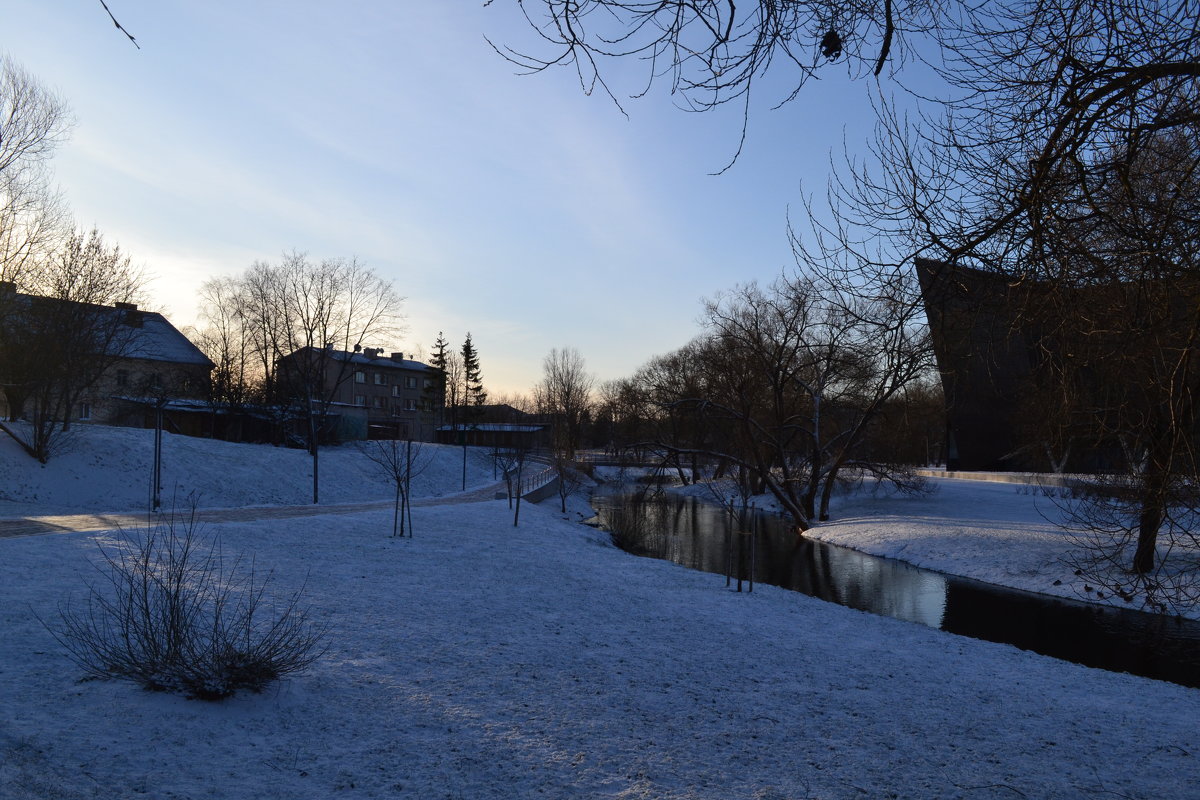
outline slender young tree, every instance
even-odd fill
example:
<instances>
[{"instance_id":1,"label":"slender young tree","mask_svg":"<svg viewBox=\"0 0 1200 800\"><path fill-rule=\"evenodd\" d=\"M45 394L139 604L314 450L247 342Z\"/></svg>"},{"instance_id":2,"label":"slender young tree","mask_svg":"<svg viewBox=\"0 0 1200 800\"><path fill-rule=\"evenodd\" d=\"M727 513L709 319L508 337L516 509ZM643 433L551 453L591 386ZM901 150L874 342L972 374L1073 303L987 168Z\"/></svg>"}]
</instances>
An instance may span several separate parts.
<instances>
[{"instance_id":1,"label":"slender young tree","mask_svg":"<svg viewBox=\"0 0 1200 800\"><path fill-rule=\"evenodd\" d=\"M431 455L426 453L422 443L409 440L404 441L394 440L378 440L361 443L360 449L394 485L395 496L392 537L411 537L413 530L411 507L412 493L412 480L421 474L431 461Z\"/></svg>"}]
</instances>

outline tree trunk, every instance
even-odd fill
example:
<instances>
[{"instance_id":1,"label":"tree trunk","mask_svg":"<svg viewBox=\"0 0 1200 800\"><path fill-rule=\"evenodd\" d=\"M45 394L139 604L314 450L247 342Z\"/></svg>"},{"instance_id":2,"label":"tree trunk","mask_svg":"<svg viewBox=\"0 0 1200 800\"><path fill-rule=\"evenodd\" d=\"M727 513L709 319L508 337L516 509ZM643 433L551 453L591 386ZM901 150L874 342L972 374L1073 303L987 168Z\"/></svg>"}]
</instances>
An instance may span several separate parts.
<instances>
[{"instance_id":1,"label":"tree trunk","mask_svg":"<svg viewBox=\"0 0 1200 800\"><path fill-rule=\"evenodd\" d=\"M826 475L822 486L821 497L818 520L823 522L829 520L829 507L832 493L838 472L839 468L834 466Z\"/></svg>"},{"instance_id":2,"label":"tree trunk","mask_svg":"<svg viewBox=\"0 0 1200 800\"><path fill-rule=\"evenodd\" d=\"M1153 466L1154 474L1147 476L1147 484L1141 501L1136 548L1132 565L1132 571L1142 576L1152 572L1156 565L1156 550L1158 535L1165 513L1165 492L1163 486L1164 479Z\"/></svg>"},{"instance_id":3,"label":"tree trunk","mask_svg":"<svg viewBox=\"0 0 1200 800\"><path fill-rule=\"evenodd\" d=\"M393 523L393 537L397 537L399 534L400 512L401 496L401 485L400 481L396 481L396 488Z\"/></svg>"}]
</instances>

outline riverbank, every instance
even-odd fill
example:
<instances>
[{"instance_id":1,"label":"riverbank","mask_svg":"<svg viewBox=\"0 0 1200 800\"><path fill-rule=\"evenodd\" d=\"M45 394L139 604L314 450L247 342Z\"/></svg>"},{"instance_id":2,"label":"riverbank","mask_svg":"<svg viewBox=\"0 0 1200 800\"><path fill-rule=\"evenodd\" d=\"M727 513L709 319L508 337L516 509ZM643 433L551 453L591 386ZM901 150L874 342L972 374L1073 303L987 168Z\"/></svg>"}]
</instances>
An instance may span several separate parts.
<instances>
[{"instance_id":1,"label":"riverbank","mask_svg":"<svg viewBox=\"0 0 1200 800\"><path fill-rule=\"evenodd\" d=\"M808 530L805 536L874 555L901 560L927 569L1027 591L1124 608L1140 608L1140 601L1127 602L1110 594L1101 598L1071 566L1078 545L1074 536L1060 525L1063 513L1061 502L1033 485L934 477L928 479L931 492L916 496L901 495L886 487L838 493L831 504L831 519ZM712 501L722 489L702 484L675 488L671 491ZM771 497L753 498L757 508L779 511ZM1183 615L1200 619L1200 608L1193 608Z\"/></svg>"}]
</instances>

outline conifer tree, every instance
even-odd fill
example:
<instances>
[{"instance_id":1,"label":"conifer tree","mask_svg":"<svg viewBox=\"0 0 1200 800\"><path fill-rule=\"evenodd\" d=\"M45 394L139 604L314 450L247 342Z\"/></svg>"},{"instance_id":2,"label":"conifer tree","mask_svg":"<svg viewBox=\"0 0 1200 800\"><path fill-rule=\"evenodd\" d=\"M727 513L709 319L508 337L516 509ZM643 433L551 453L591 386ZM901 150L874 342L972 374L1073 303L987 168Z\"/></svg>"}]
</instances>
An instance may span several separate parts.
<instances>
[{"instance_id":1,"label":"conifer tree","mask_svg":"<svg viewBox=\"0 0 1200 800\"><path fill-rule=\"evenodd\" d=\"M465 405L477 408L486 403L487 394L483 387L478 353L473 344L471 335L468 331L461 350L464 378L464 389L463 396Z\"/></svg>"},{"instance_id":2,"label":"conifer tree","mask_svg":"<svg viewBox=\"0 0 1200 800\"><path fill-rule=\"evenodd\" d=\"M444 337L443 332L439 331L438 337L434 345L429 364L436 372L430 384L424 387L425 401L426 407L431 410L436 410L442 407L444 403L447 362L447 350L448 344Z\"/></svg>"}]
</instances>

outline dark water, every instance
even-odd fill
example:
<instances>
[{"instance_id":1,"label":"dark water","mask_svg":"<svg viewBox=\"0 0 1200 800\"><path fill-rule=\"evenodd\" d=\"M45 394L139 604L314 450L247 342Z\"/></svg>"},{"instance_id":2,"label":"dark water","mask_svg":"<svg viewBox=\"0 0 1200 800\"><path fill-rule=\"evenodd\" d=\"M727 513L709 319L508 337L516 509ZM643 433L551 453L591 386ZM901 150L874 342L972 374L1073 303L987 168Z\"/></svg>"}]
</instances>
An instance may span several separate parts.
<instances>
[{"instance_id":1,"label":"dark water","mask_svg":"<svg viewBox=\"0 0 1200 800\"><path fill-rule=\"evenodd\" d=\"M905 563L795 536L782 518L758 512L737 526L742 530L755 529L753 579L861 610L911 621L974 638L1010 644L1042 654L1090 666L1200 687L1200 622L1182 621L1125 609L1103 607L1010 589L921 569ZM642 525L618 543L633 553L669 560L688 567L724 575L733 555L735 587L739 570L746 590L751 576L751 536L730 534L729 516L720 507L684 497L664 495L646 501ZM629 497L613 495L594 499L601 524L611 531L632 513L633 501Z\"/></svg>"}]
</instances>

